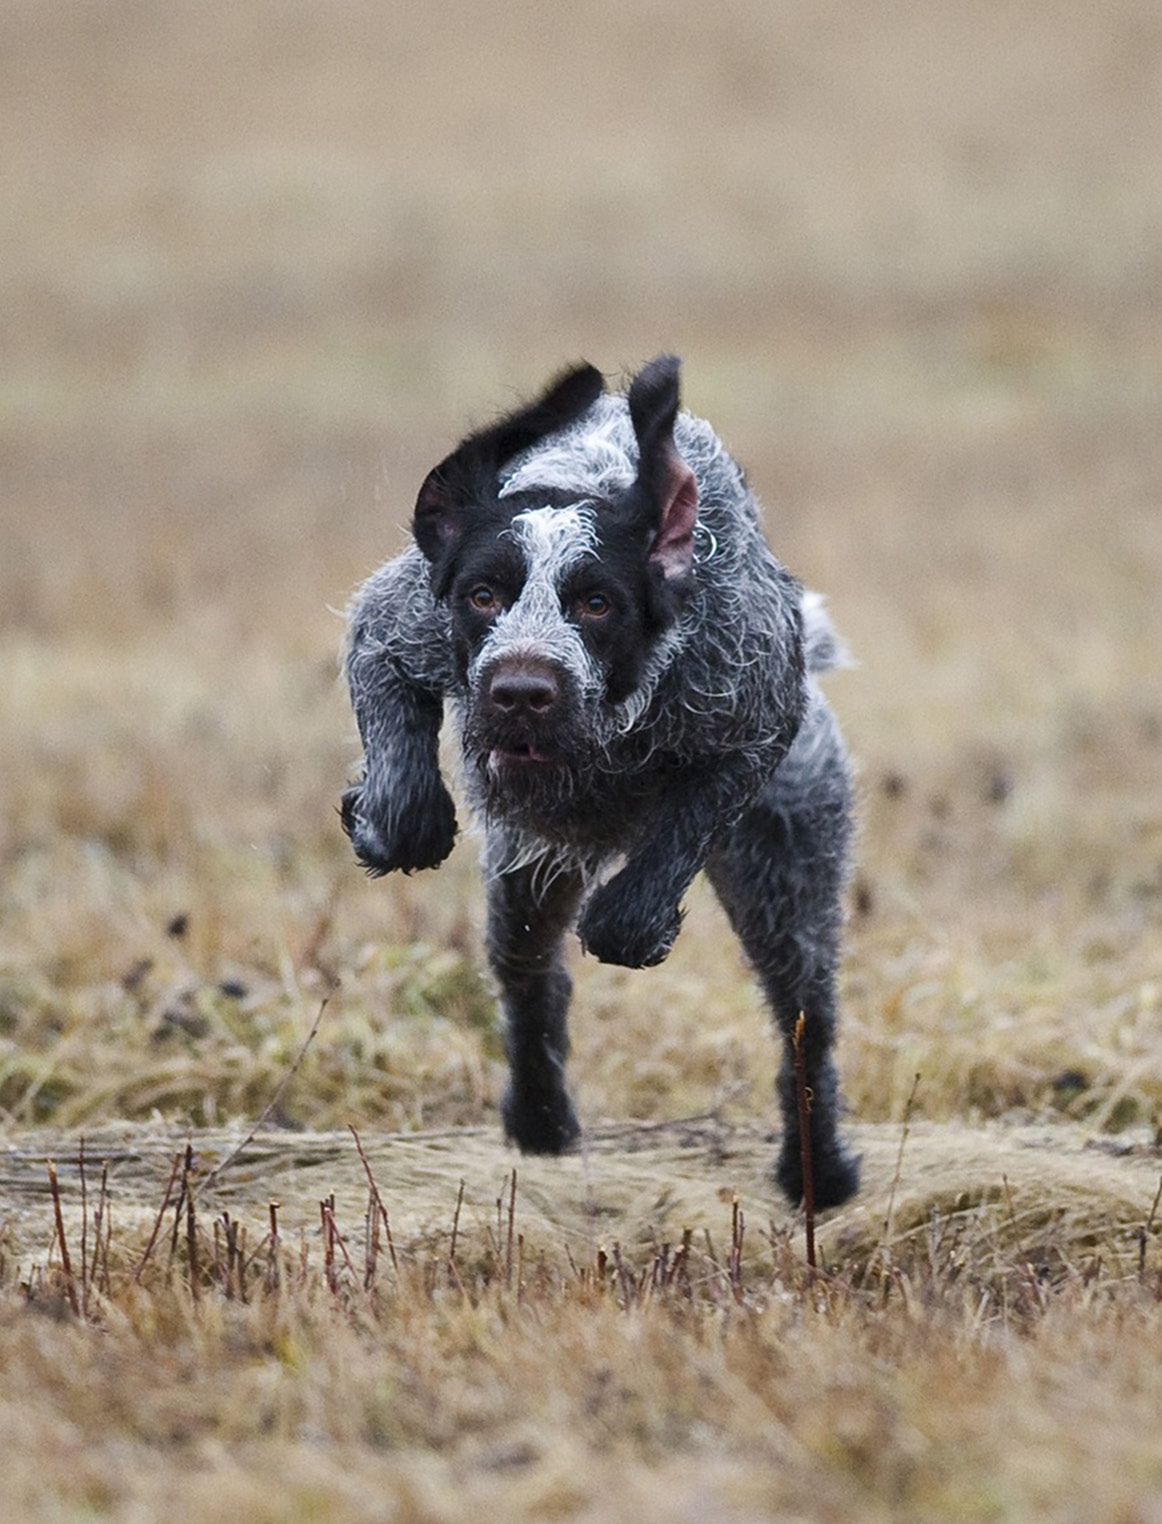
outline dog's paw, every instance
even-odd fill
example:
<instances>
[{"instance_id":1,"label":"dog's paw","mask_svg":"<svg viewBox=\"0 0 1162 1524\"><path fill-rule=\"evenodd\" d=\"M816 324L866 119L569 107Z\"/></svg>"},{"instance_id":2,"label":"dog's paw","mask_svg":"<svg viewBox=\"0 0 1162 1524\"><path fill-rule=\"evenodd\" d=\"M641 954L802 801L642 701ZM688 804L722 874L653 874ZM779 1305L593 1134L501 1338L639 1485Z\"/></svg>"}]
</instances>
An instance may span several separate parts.
<instances>
[{"instance_id":1,"label":"dog's paw","mask_svg":"<svg viewBox=\"0 0 1162 1524\"><path fill-rule=\"evenodd\" d=\"M569 1097L563 1089L539 1093L531 1097L525 1093L518 1094L510 1087L505 1093L501 1107L506 1137L520 1148L523 1153L557 1155L567 1151L579 1137L581 1129Z\"/></svg>"},{"instance_id":2,"label":"dog's paw","mask_svg":"<svg viewBox=\"0 0 1162 1524\"><path fill-rule=\"evenodd\" d=\"M411 872L439 866L451 852L457 832L454 803L439 779L424 795L409 800L407 809L377 810L362 783L348 788L342 797L340 811L342 825L351 841L357 858L371 876L378 877L393 871Z\"/></svg>"},{"instance_id":3,"label":"dog's paw","mask_svg":"<svg viewBox=\"0 0 1162 1524\"><path fill-rule=\"evenodd\" d=\"M669 954L680 929L682 918L681 906L651 905L632 882L626 882L624 871L593 893L578 923L578 934L585 950L603 962L631 968L643 968L660 964Z\"/></svg>"}]
</instances>

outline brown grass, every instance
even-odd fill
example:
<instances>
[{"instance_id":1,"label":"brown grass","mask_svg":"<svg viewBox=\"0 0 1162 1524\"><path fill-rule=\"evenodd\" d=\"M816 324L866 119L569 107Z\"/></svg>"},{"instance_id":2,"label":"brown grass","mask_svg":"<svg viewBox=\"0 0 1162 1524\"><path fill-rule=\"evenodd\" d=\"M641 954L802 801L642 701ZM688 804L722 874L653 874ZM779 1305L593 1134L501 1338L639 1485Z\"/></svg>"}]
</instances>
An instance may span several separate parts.
<instances>
[{"instance_id":1,"label":"brown grass","mask_svg":"<svg viewBox=\"0 0 1162 1524\"><path fill-rule=\"evenodd\" d=\"M1162 925L1162 569L1158 133L1162 30L1144 1L1039 0L1021 8L726 4L694 7L334 4L9 4L0 5L0 230L6 255L0 455L0 1424L7 1507L21 1520L751 1518L1150 1520L1162 1505L1154 1439ZM754 993L710 896L697 887L679 946L664 968L633 976L579 959L573 1071L588 1151L559 1165L515 1160L498 1142L499 1047L481 964L473 842L438 876L368 885L354 868L333 811L358 749L334 663L347 590L400 541L416 481L461 427L581 354L614 372L666 346L685 354L689 404L712 417L749 469L783 557L830 600L861 667L830 686L861 767L863 829L845 974L842 1064L869 1183L856 1206L819 1224L826 1280L806 1280L800 1229L766 1188L774 1056ZM334 980L325 1019L264 1132L198 1203L199 1279L181 1256L132 1283L175 1153L192 1134L202 1171L243 1137L287 1074ZM109 1158L110 1276L78 1320L64 1301L46 1160L55 1158L74 1279L81 1279L78 1139L86 1136L91 1212ZM329 1288L318 1202L335 1194L334 1222L360 1271L367 1182L346 1125L358 1127L397 1234L402 1276ZM222 1212L260 1244L277 1195L289 1273L278 1296L226 1297ZM524 1282L505 1274L495 1207L516 1164ZM663 1242L672 1258L690 1227L690 1286L652 1287ZM741 1256L730 1257L733 1198L747 1221ZM446 1263L460 1180L458 1280Z\"/></svg>"},{"instance_id":2,"label":"brown grass","mask_svg":"<svg viewBox=\"0 0 1162 1524\"><path fill-rule=\"evenodd\" d=\"M203 1133L196 1156L156 1129L107 1128L55 1172L36 1151L64 1139L17 1140L7 1159L5 1194L25 1201L20 1231L57 1209L44 1249L0 1307L0 1335L21 1388L0 1396L8 1500L20 1517L63 1516L202 1518L217 1509L276 1519L457 1518L648 1517L983 1518L1055 1516L1065 1495L1099 1520L1129 1517L1159 1478L1149 1403L1156 1389L1151 1348L1162 1287L1156 1244L1156 1159L1120 1162L1035 1131L919 1127L903 1156L895 1138L860 1129L869 1179L861 1202L834 1219L820 1274L807 1270L792 1228L768 1222L755 1136L706 1122L597 1133L580 1160L508 1163L490 1131L375 1139L367 1146L329 1134L262 1138L209 1191L206 1170L234 1138ZM46 1449L64 1430L74 1456L66 1472L47 1464ZM109 1165L109 1195L96 1187L100 1157Z\"/></svg>"}]
</instances>

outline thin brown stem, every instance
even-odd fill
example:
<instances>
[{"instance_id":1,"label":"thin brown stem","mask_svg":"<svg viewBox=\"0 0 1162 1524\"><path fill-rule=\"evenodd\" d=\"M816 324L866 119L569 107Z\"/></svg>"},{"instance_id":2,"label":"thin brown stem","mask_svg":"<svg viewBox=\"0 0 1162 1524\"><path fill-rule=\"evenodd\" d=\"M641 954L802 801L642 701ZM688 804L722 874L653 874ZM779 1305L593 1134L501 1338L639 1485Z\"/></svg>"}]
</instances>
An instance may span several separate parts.
<instances>
[{"instance_id":1,"label":"thin brown stem","mask_svg":"<svg viewBox=\"0 0 1162 1524\"><path fill-rule=\"evenodd\" d=\"M167 1185L154 1222L153 1228L133 1277L134 1281L138 1283L157 1242L164 1216L170 1204L174 1187L181 1167L182 1157L181 1153L175 1153Z\"/></svg>"},{"instance_id":2,"label":"thin brown stem","mask_svg":"<svg viewBox=\"0 0 1162 1524\"><path fill-rule=\"evenodd\" d=\"M517 1172L515 1167L512 1172L508 1206L505 1269L505 1287L511 1289L512 1281L515 1207L517 1183Z\"/></svg>"},{"instance_id":3,"label":"thin brown stem","mask_svg":"<svg viewBox=\"0 0 1162 1524\"><path fill-rule=\"evenodd\" d=\"M282 1079L264 1110L243 1139L201 1181L199 1189L204 1189L216 1181L250 1144L279 1104L288 1086L300 1067L318 1031L336 985L332 987L322 1000L313 1024L289 1069Z\"/></svg>"},{"instance_id":4,"label":"thin brown stem","mask_svg":"<svg viewBox=\"0 0 1162 1524\"><path fill-rule=\"evenodd\" d=\"M807 1084L803 1040L806 1024L806 1014L801 1010L795 1025L793 1037L793 1061L799 1128L807 1264L814 1273L816 1266L815 1229L815 1199L810 1125L811 1093Z\"/></svg>"},{"instance_id":5,"label":"thin brown stem","mask_svg":"<svg viewBox=\"0 0 1162 1524\"><path fill-rule=\"evenodd\" d=\"M53 1204L57 1238L60 1246L62 1269L65 1281L66 1293L74 1315L80 1317L80 1306L75 1285L64 1225L58 1180L55 1165L50 1159L48 1163L48 1173Z\"/></svg>"},{"instance_id":6,"label":"thin brown stem","mask_svg":"<svg viewBox=\"0 0 1162 1524\"><path fill-rule=\"evenodd\" d=\"M382 1222L389 1255L394 1270L398 1273L398 1262L387 1208L373 1174L359 1135L353 1125L348 1124L351 1133L366 1176L373 1200Z\"/></svg>"}]
</instances>

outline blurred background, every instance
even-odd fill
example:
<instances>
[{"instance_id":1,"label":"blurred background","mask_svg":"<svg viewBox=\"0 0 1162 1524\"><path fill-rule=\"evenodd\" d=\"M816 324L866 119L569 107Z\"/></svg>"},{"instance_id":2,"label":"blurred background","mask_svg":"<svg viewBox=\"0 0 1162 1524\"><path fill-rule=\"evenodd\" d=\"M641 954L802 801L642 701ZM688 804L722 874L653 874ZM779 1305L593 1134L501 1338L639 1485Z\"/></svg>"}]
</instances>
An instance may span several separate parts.
<instances>
[{"instance_id":1,"label":"blurred background","mask_svg":"<svg viewBox=\"0 0 1162 1524\"><path fill-rule=\"evenodd\" d=\"M1147 0L841 4L833 0L531 4L267 0L0 0L0 1117L21 1123L165 1112L207 1121L264 1099L333 976L343 982L292 1120L333 1121L355 1108L401 1127L493 1115L499 1052L477 973L479 903L469 847L442 876L367 886L351 861L333 809L359 751L336 665L349 589L401 544L418 481L459 436L582 356L616 379L663 348L683 354L687 406L709 417L748 471L781 559L822 591L859 664L829 685L860 766L864 834L853 892L844 1064L857 1115L896 1116L918 1069L930 1114L1067 1113L1107 1126L1151 1122L1162 1088L1158 1041L1162 931L1162 431L1162 12ZM755 999L712 907L698 907L668 968L634 978L583 964L575 1066L587 1116L766 1107L771 1066Z\"/></svg>"}]
</instances>

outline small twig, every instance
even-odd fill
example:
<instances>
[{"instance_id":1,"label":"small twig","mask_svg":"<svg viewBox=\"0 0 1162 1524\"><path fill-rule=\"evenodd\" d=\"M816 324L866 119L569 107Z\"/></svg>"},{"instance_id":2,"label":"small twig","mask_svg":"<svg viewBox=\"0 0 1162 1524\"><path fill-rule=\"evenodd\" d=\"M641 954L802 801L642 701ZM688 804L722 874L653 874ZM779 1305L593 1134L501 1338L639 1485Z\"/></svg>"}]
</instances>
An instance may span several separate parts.
<instances>
[{"instance_id":1,"label":"small twig","mask_svg":"<svg viewBox=\"0 0 1162 1524\"><path fill-rule=\"evenodd\" d=\"M152 1231L133 1278L138 1283L155 1246L166 1211L170 1203L173 1190L181 1164L182 1155L178 1152L174 1157L169 1178L162 1201L157 1213Z\"/></svg>"},{"instance_id":2,"label":"small twig","mask_svg":"<svg viewBox=\"0 0 1162 1524\"><path fill-rule=\"evenodd\" d=\"M109 1291L109 1270L108 1257L111 1234L111 1215L108 1191L108 1181L109 1165L108 1160L103 1160L98 1198L94 1221L93 1281L98 1290L107 1295Z\"/></svg>"},{"instance_id":3,"label":"small twig","mask_svg":"<svg viewBox=\"0 0 1162 1524\"><path fill-rule=\"evenodd\" d=\"M68 1300L75 1316L80 1316L80 1307L75 1286L63 1220L63 1213L55 1164L50 1160L47 1167L54 1210L56 1232L60 1247L62 1266Z\"/></svg>"},{"instance_id":4,"label":"small twig","mask_svg":"<svg viewBox=\"0 0 1162 1524\"><path fill-rule=\"evenodd\" d=\"M1145 1225L1145 1230L1148 1235L1152 1231L1158 1208L1162 1200L1162 1177L1160 1177L1159 1184L1153 1200L1150 1212Z\"/></svg>"},{"instance_id":5,"label":"small twig","mask_svg":"<svg viewBox=\"0 0 1162 1524\"><path fill-rule=\"evenodd\" d=\"M337 979L322 1000L314 1021L291 1066L277 1087L273 1096L250 1130L237 1146L204 1177L197 1189L204 1189L214 1183L251 1143L279 1104L288 1086L303 1062L310 1046L318 1032L325 1011L338 984Z\"/></svg>"},{"instance_id":6,"label":"small twig","mask_svg":"<svg viewBox=\"0 0 1162 1524\"><path fill-rule=\"evenodd\" d=\"M215 1220L215 1246L217 1247L220 1226L225 1245L225 1268L223 1280L227 1301L236 1299L245 1302L245 1227L224 1211L220 1218Z\"/></svg>"},{"instance_id":7,"label":"small twig","mask_svg":"<svg viewBox=\"0 0 1162 1524\"><path fill-rule=\"evenodd\" d=\"M687 1269L689 1256L693 1235L692 1230L686 1226L683 1230L682 1244L670 1263L665 1285L669 1286L677 1282L688 1288L688 1273Z\"/></svg>"},{"instance_id":8,"label":"small twig","mask_svg":"<svg viewBox=\"0 0 1162 1524\"><path fill-rule=\"evenodd\" d=\"M515 1206L517 1183L517 1172L514 1166L512 1172L508 1206L505 1269L505 1280L506 1288L511 1289L512 1280Z\"/></svg>"},{"instance_id":9,"label":"small twig","mask_svg":"<svg viewBox=\"0 0 1162 1524\"><path fill-rule=\"evenodd\" d=\"M667 1283L670 1258L670 1242L666 1239L656 1251L650 1270L650 1287L651 1295L660 1288L664 1289Z\"/></svg>"},{"instance_id":10,"label":"small twig","mask_svg":"<svg viewBox=\"0 0 1162 1524\"><path fill-rule=\"evenodd\" d=\"M192 1143L187 1143L183 1173L182 1189L186 1204L186 1226L189 1278L192 1297L196 1304L200 1299L199 1270L195 1197L195 1192L192 1186L192 1175L194 1167L194 1153Z\"/></svg>"},{"instance_id":11,"label":"small twig","mask_svg":"<svg viewBox=\"0 0 1162 1524\"><path fill-rule=\"evenodd\" d=\"M905 1148L909 1134L911 1120L921 1076L918 1071L914 1077L905 1106L900 1139L893 1176L890 1185L888 1202L883 1225L882 1238L885 1247L889 1243L892 1227L896 1192L902 1176L902 1167Z\"/></svg>"},{"instance_id":12,"label":"small twig","mask_svg":"<svg viewBox=\"0 0 1162 1524\"><path fill-rule=\"evenodd\" d=\"M335 1250L338 1249L353 1279L358 1278L343 1236L338 1229L335 1214L336 1198L334 1192L320 1202L321 1219L324 1241L324 1258L325 1278L330 1291L336 1294L339 1288Z\"/></svg>"},{"instance_id":13,"label":"small twig","mask_svg":"<svg viewBox=\"0 0 1162 1524\"><path fill-rule=\"evenodd\" d=\"M335 1212L336 1198L333 1191L322 1204L325 1222L328 1229L331 1253L332 1273L334 1269L334 1251L337 1247L353 1280L357 1279L357 1274L345 1240L338 1228ZM338 1279L336 1275L331 1290L338 1290Z\"/></svg>"},{"instance_id":14,"label":"small twig","mask_svg":"<svg viewBox=\"0 0 1162 1524\"><path fill-rule=\"evenodd\" d=\"M334 1195L320 1202L321 1225L324 1243L324 1266L325 1278L329 1291L335 1293L336 1285L334 1273L334 1243L335 1233L333 1211L329 1210L329 1202L333 1207Z\"/></svg>"},{"instance_id":15,"label":"small twig","mask_svg":"<svg viewBox=\"0 0 1162 1524\"><path fill-rule=\"evenodd\" d=\"M613 1252L615 1275L621 1289L623 1307L627 1310L633 1306L636 1299L637 1287L632 1273L625 1263L621 1254L619 1241L614 1242Z\"/></svg>"},{"instance_id":16,"label":"small twig","mask_svg":"<svg viewBox=\"0 0 1162 1524\"><path fill-rule=\"evenodd\" d=\"M374 1177L360 1138L353 1125L348 1124L351 1133L368 1182L373 1201L382 1221L389 1255L393 1268L398 1275L398 1262L394 1245L388 1211Z\"/></svg>"},{"instance_id":17,"label":"small twig","mask_svg":"<svg viewBox=\"0 0 1162 1524\"><path fill-rule=\"evenodd\" d=\"M743 1298L742 1287L742 1252L745 1229L745 1217L738 1198L735 1194L732 1199L731 1245L728 1261L728 1276L735 1302L741 1302ZM809 1252L813 1256L814 1251L813 1234L809 1242ZM814 1262L812 1257L808 1262L814 1267Z\"/></svg>"},{"instance_id":18,"label":"small twig","mask_svg":"<svg viewBox=\"0 0 1162 1524\"><path fill-rule=\"evenodd\" d=\"M807 1265L813 1273L816 1268L815 1231L815 1202L810 1121L812 1094L807 1084L803 1040L806 1024L806 1013L801 1010L796 1021L793 1036L793 1062L799 1126L803 1200L805 1220L806 1251Z\"/></svg>"},{"instance_id":19,"label":"small twig","mask_svg":"<svg viewBox=\"0 0 1162 1524\"><path fill-rule=\"evenodd\" d=\"M1138 1269L1139 1279L1143 1280L1145 1275L1147 1243L1153 1227L1158 1208L1162 1199L1162 1177L1160 1177L1158 1186L1145 1224L1139 1231L1139 1264Z\"/></svg>"},{"instance_id":20,"label":"small twig","mask_svg":"<svg viewBox=\"0 0 1162 1524\"><path fill-rule=\"evenodd\" d=\"M167 1271L172 1270L177 1253L180 1240L181 1228L186 1205L188 1182L188 1172L183 1168L181 1172L174 1211L174 1220L169 1243L169 1256L167 1262ZM184 1157L179 1154L179 1161Z\"/></svg>"},{"instance_id":21,"label":"small twig","mask_svg":"<svg viewBox=\"0 0 1162 1524\"><path fill-rule=\"evenodd\" d=\"M364 1264L363 1285L365 1290L371 1290L377 1279L380 1245L380 1218L377 1210L373 1191L369 1191L364 1223Z\"/></svg>"},{"instance_id":22,"label":"small twig","mask_svg":"<svg viewBox=\"0 0 1162 1524\"><path fill-rule=\"evenodd\" d=\"M277 1291L280 1284L280 1240L278 1222L279 1201L271 1200L269 1204L269 1218L270 1222L269 1245L266 1285L268 1291Z\"/></svg>"},{"instance_id":23,"label":"small twig","mask_svg":"<svg viewBox=\"0 0 1162 1524\"><path fill-rule=\"evenodd\" d=\"M81 1205L81 1275L82 1303L87 1306L89 1276L88 1253L88 1207L84 1144L84 1136L79 1140L78 1159Z\"/></svg>"},{"instance_id":24,"label":"small twig","mask_svg":"<svg viewBox=\"0 0 1162 1524\"><path fill-rule=\"evenodd\" d=\"M452 1225L448 1258L449 1268L455 1271L455 1259L460 1215L465 1191L465 1182L462 1177L460 1181L457 1199Z\"/></svg>"}]
</instances>

